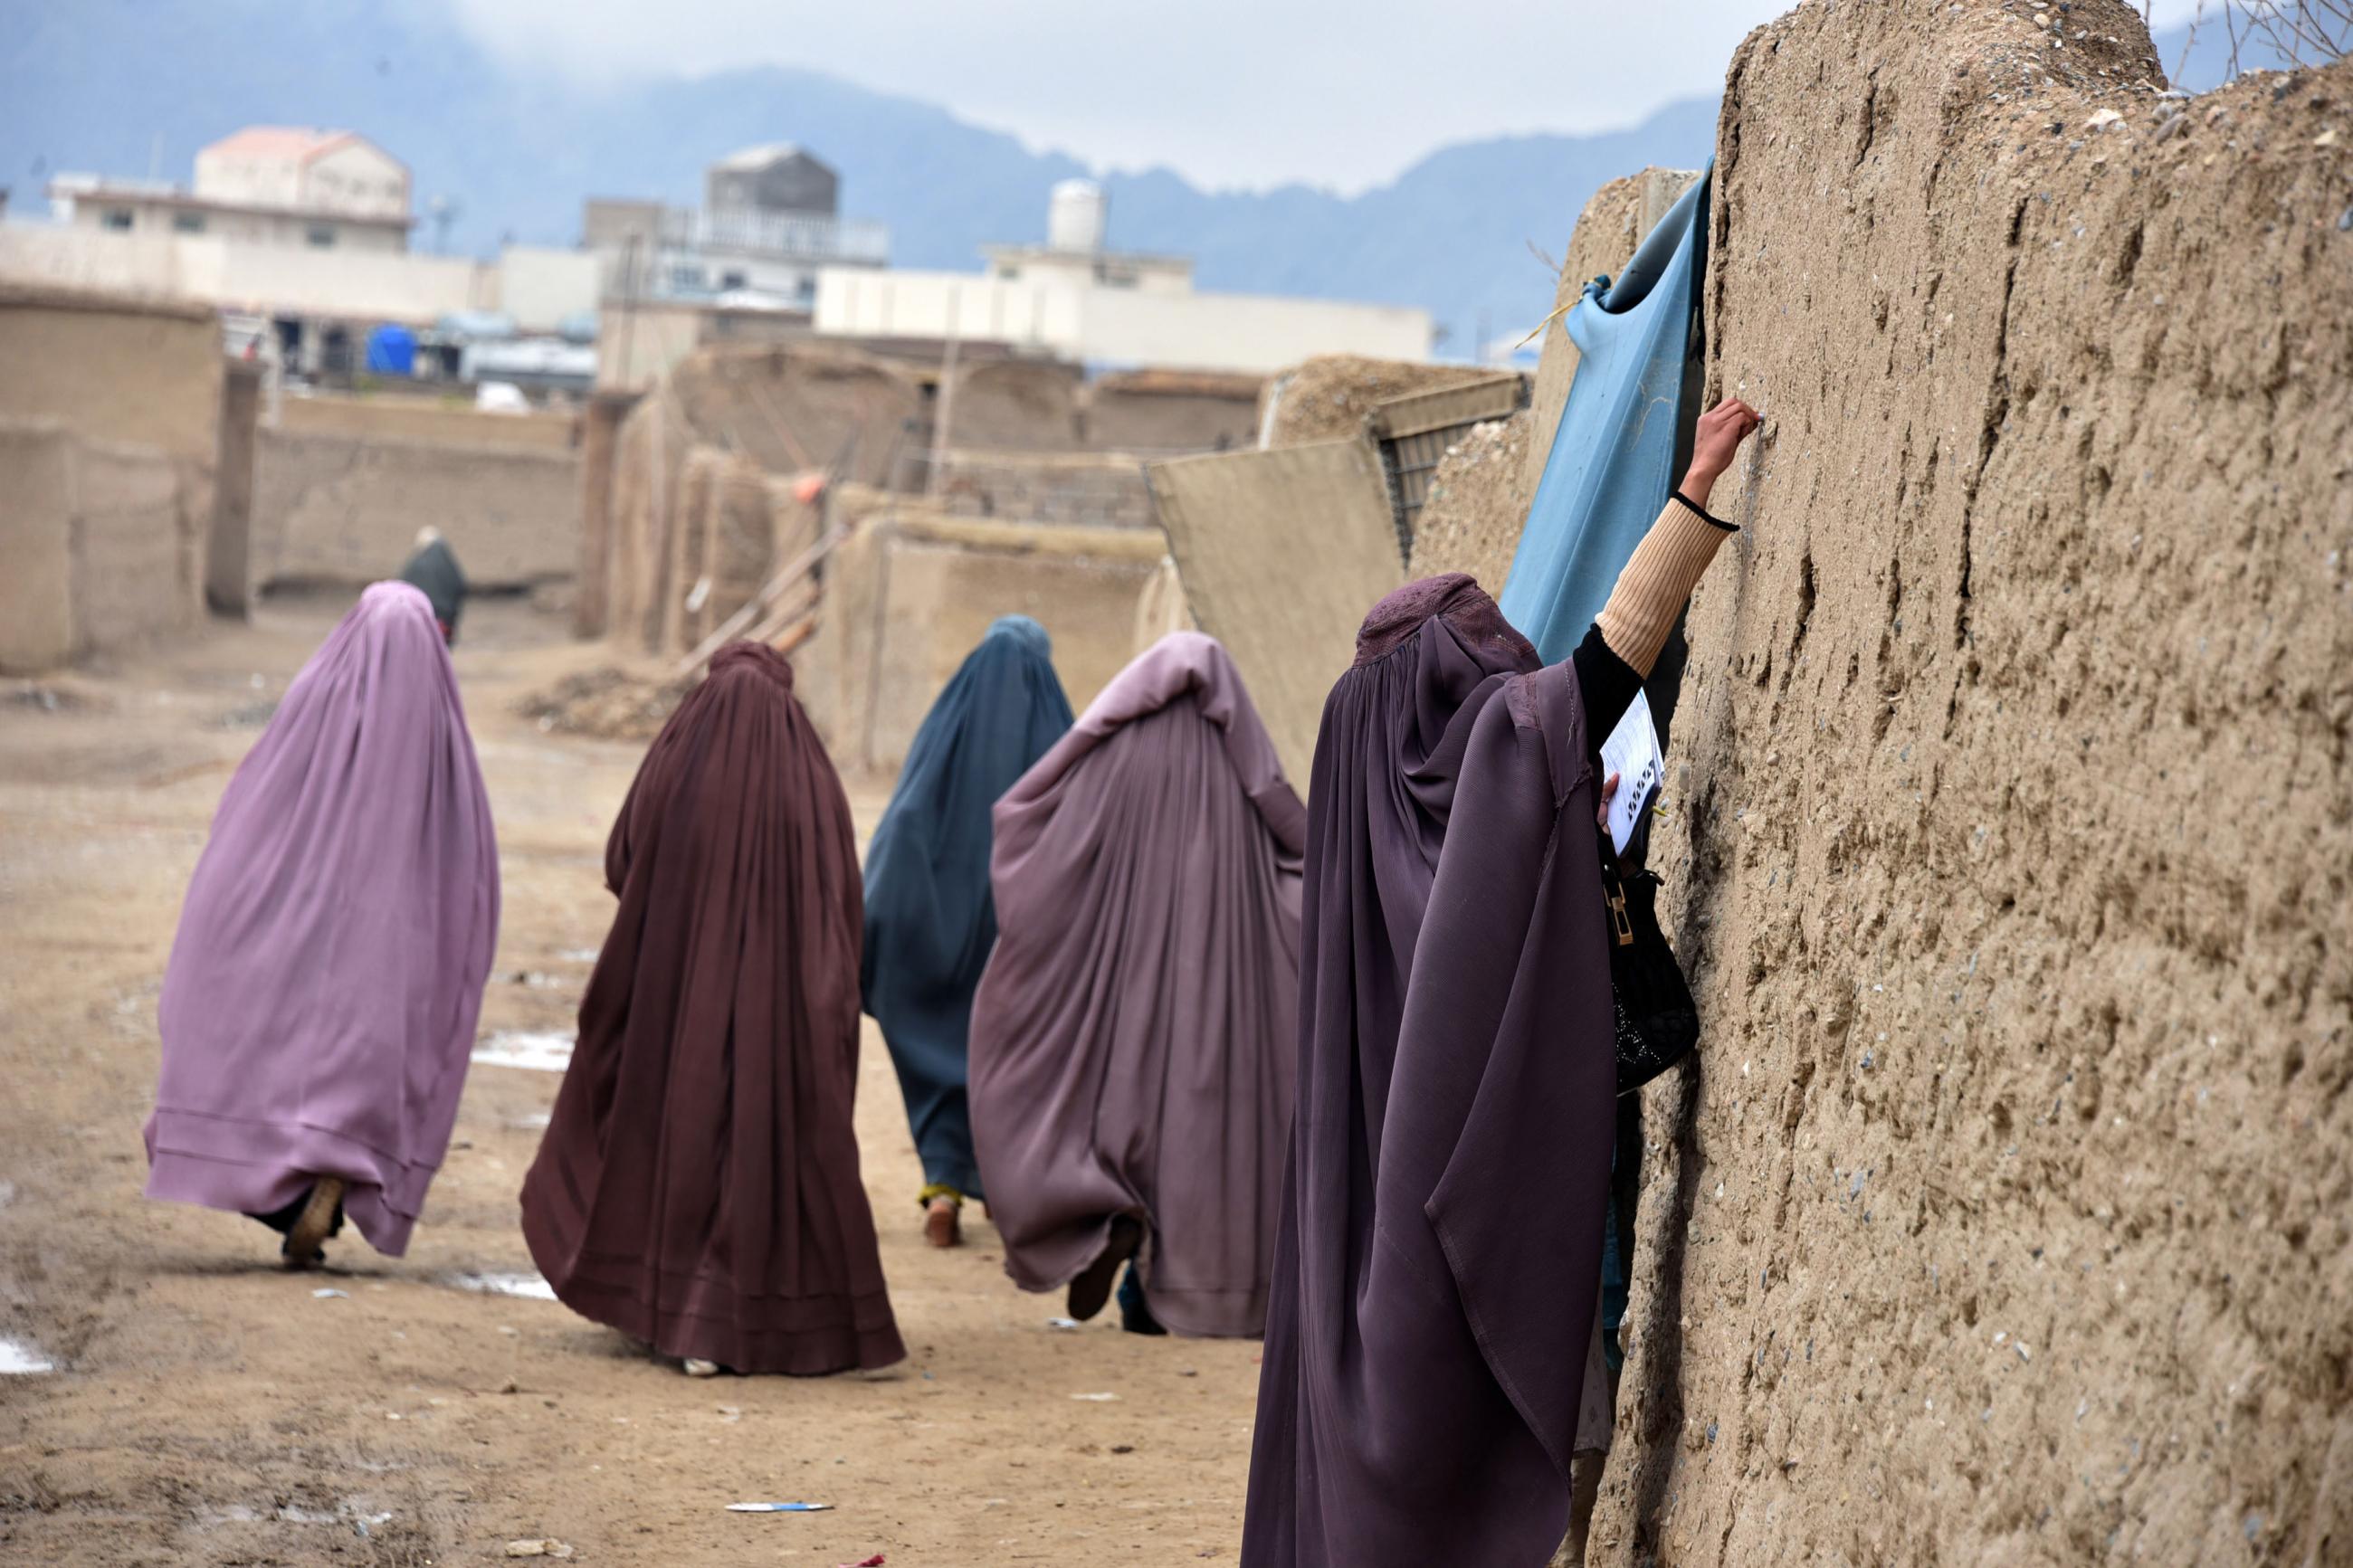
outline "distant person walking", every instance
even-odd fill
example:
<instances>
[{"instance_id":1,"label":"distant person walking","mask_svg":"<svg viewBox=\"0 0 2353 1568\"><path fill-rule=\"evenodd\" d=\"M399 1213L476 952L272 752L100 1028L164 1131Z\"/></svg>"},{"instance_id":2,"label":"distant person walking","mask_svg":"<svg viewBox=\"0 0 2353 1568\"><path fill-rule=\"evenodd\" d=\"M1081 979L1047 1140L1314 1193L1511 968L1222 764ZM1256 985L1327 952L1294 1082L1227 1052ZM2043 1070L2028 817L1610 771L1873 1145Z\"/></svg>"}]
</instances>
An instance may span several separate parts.
<instances>
[{"instance_id":1,"label":"distant person walking","mask_svg":"<svg viewBox=\"0 0 2353 1568\"><path fill-rule=\"evenodd\" d=\"M448 654L426 595L403 583L370 586L295 679L225 792L185 903L159 1005L163 1058L155 1109L146 1127L150 1196L248 1214L284 1234L281 1256L294 1268L314 1265L346 1215L377 1251L402 1255L450 1136L498 930L501 883L491 815Z\"/></svg>"},{"instance_id":2,"label":"distant person walking","mask_svg":"<svg viewBox=\"0 0 2353 1568\"><path fill-rule=\"evenodd\" d=\"M399 573L399 580L417 588L428 600L446 643L454 646L459 625L470 588L453 550L438 530L429 525L419 531L413 552Z\"/></svg>"},{"instance_id":3,"label":"distant person walking","mask_svg":"<svg viewBox=\"0 0 2353 1568\"><path fill-rule=\"evenodd\" d=\"M542 1272L565 1304L682 1361L687 1371L814 1374L892 1364L905 1354L887 1298L852 1121L860 1026L856 991L861 904L849 805L834 770L793 693L789 664L763 643L728 645L652 743L607 841L607 881L620 901L581 1005L577 1045L522 1195L523 1236Z\"/></svg>"},{"instance_id":4,"label":"distant person walking","mask_svg":"<svg viewBox=\"0 0 2353 1568\"><path fill-rule=\"evenodd\" d=\"M1262 1331L1296 1056L1300 877L1305 816L1227 650L1208 636L1184 631L1164 637L1116 676L1067 734L997 804L993 875L1000 933L973 1007L970 1097L977 1152L1009 1273L1027 1290L1068 1289L1068 1315L1084 1321L1103 1307L1118 1266L1134 1256L1138 1293L1127 1326L1191 1335L1254 1336Z\"/></svg>"},{"instance_id":5,"label":"distant person walking","mask_svg":"<svg viewBox=\"0 0 2353 1568\"><path fill-rule=\"evenodd\" d=\"M1588 1391L1615 1116L1615 1030L1597 824L1609 781L1599 776L1598 742L1628 707L1729 527L1704 511L1709 489L1757 418L1730 399L1700 420L1690 473L1624 569L1609 601L1571 660L1546 667L1472 579L1458 574L1407 585L1376 605L1358 634L1356 659L1327 700L1315 757L1306 849L1298 1103L1269 1315L1241 1557L1246 1568L1418 1568L1434 1562L1539 1568L1562 1542L1571 1516L1572 1456L1595 1437Z\"/></svg>"},{"instance_id":6,"label":"distant person walking","mask_svg":"<svg viewBox=\"0 0 2353 1568\"><path fill-rule=\"evenodd\" d=\"M937 699L913 740L891 801L869 844L865 867L865 937L861 986L864 1009L877 1020L894 1061L925 1183L920 1193L926 1237L936 1247L959 1241L961 1205L983 1195L966 1096L967 1035L974 994L997 934L989 881L992 805L1071 726L1071 710L1051 663L1050 637L1040 624L1024 616L1007 616L995 621Z\"/></svg>"}]
</instances>

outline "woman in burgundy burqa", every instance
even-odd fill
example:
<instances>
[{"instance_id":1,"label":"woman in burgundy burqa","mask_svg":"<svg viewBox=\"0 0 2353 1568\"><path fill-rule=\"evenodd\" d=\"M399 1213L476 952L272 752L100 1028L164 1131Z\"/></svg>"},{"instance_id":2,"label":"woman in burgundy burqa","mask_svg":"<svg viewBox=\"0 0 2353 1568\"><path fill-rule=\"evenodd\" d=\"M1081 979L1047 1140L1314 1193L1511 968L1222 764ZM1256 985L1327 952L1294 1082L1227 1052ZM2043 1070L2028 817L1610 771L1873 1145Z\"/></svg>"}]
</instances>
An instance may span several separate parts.
<instances>
[{"instance_id":1,"label":"woman in burgundy burqa","mask_svg":"<svg viewBox=\"0 0 2353 1568\"><path fill-rule=\"evenodd\" d=\"M1614 1129L1614 1031L1599 853L1599 741L1630 703L1728 527L1704 511L1712 484L1757 420L1746 405L1730 399L1700 420L1690 469L1572 660L1546 668L1471 577L1457 574L1409 584L1377 604L1359 631L1356 660L1327 699L1313 770L1306 848L1297 1110L1273 1274L1241 1560L1247 1568L1422 1568L1435 1563L1540 1568L1564 1539L1590 1351Z\"/></svg>"},{"instance_id":2,"label":"woman in burgundy burqa","mask_svg":"<svg viewBox=\"0 0 2353 1568\"><path fill-rule=\"evenodd\" d=\"M687 1371L814 1374L890 1364L905 1354L887 1298L852 1123L858 1040L861 892L849 812L837 775L793 692L791 667L765 645L729 645L651 745L608 841L606 879L620 902L582 1004L576 1048L522 1197L524 1237L540 1268L566 1305L685 1362Z\"/></svg>"}]
</instances>

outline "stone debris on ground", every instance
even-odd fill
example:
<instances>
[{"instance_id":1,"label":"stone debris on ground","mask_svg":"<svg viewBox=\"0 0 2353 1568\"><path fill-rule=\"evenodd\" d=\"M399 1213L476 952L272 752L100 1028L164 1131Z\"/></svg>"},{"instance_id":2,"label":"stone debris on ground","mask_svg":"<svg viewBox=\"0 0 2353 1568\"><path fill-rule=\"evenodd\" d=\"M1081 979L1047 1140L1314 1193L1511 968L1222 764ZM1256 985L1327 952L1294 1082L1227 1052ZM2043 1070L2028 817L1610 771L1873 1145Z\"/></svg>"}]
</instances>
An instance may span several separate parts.
<instances>
[{"instance_id":1,"label":"stone debris on ground","mask_svg":"<svg viewBox=\"0 0 2353 1568\"><path fill-rule=\"evenodd\" d=\"M71 686L51 681L24 679L9 682L5 701L12 707L48 713L71 713L86 710L93 705L93 698Z\"/></svg>"},{"instance_id":2,"label":"stone debris on ground","mask_svg":"<svg viewBox=\"0 0 2353 1568\"><path fill-rule=\"evenodd\" d=\"M570 675L522 700L517 710L544 731L617 741L650 741L659 731L695 684L695 679L671 679L611 665Z\"/></svg>"}]
</instances>

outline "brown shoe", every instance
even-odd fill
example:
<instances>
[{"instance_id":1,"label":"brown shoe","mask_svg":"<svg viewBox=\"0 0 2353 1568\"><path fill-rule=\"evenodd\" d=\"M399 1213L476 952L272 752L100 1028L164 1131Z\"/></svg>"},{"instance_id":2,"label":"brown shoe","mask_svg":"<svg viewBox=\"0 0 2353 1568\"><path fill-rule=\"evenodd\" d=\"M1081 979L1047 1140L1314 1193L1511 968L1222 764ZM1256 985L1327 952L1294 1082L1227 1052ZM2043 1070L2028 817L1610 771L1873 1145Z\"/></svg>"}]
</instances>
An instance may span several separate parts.
<instances>
[{"instance_id":1,"label":"brown shoe","mask_svg":"<svg viewBox=\"0 0 2353 1568\"><path fill-rule=\"evenodd\" d=\"M323 1177L317 1180L303 1208L288 1233L282 1252L288 1269L298 1271L311 1268L323 1261L322 1243L335 1227L345 1190L345 1183L340 1178Z\"/></svg>"},{"instance_id":2,"label":"brown shoe","mask_svg":"<svg viewBox=\"0 0 2353 1568\"><path fill-rule=\"evenodd\" d=\"M1135 1254L1141 1243L1141 1227L1134 1217L1123 1215L1113 1219L1103 1253L1068 1286L1066 1315L1083 1323L1100 1313L1109 1300L1119 1268Z\"/></svg>"},{"instance_id":3,"label":"brown shoe","mask_svg":"<svg viewBox=\"0 0 2353 1568\"><path fill-rule=\"evenodd\" d=\"M935 1248L948 1248L960 1245L960 1205L950 1196L934 1196L926 1206L923 1226L925 1239Z\"/></svg>"}]
</instances>

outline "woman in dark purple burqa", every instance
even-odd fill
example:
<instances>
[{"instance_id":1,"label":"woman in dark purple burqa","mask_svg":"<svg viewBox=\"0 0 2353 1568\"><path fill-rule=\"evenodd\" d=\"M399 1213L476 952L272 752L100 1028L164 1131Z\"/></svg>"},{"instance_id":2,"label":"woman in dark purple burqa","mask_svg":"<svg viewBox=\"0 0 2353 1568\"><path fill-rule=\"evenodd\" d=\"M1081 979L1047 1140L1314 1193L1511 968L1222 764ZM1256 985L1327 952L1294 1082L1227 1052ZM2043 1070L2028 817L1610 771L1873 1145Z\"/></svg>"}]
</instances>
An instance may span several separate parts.
<instances>
[{"instance_id":1,"label":"woman in dark purple burqa","mask_svg":"<svg viewBox=\"0 0 2353 1568\"><path fill-rule=\"evenodd\" d=\"M521 1198L523 1239L558 1298L579 1313L643 1341L700 1376L722 1370L810 1375L889 1365L905 1354L886 1292L854 1131L860 894L849 808L835 771L794 692L791 666L767 645L738 641L724 647L649 748L607 842L607 883L619 902L580 1008L577 1044Z\"/></svg>"},{"instance_id":2,"label":"woman in dark purple burqa","mask_svg":"<svg viewBox=\"0 0 2353 1568\"><path fill-rule=\"evenodd\" d=\"M1359 631L1356 660L1327 699L1311 782L1303 931L1297 1108L1271 1297L1243 1547L1244 1568L1537 1568L1563 1541L1593 1325L1614 1125L1614 1033L1597 834L1598 740L1630 703L1727 528L1704 512L1708 489L1756 418L1730 401L1702 420L1690 474L1622 574L1618 589L1573 660L1546 668L1471 577L1456 574L1408 585L1377 604Z\"/></svg>"}]
</instances>

